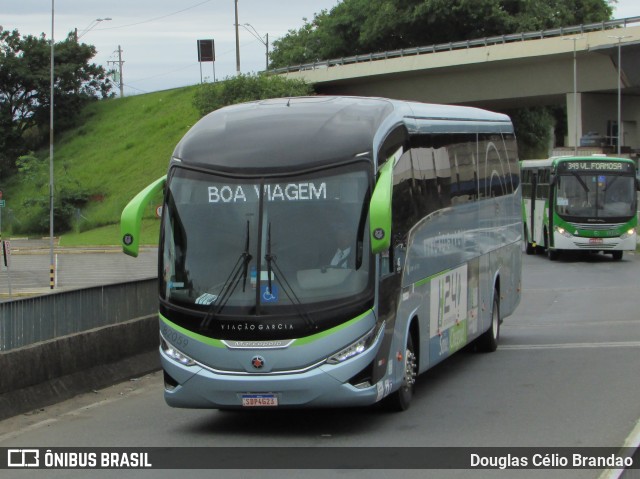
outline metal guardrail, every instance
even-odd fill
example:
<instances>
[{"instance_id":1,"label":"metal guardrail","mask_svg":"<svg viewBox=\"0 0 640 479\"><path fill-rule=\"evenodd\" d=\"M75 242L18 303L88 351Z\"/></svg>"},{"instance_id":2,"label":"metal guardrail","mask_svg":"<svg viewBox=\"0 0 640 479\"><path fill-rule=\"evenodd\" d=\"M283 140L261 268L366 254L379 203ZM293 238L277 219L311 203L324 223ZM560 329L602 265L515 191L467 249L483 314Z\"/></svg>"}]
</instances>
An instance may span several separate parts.
<instances>
[{"instance_id":1,"label":"metal guardrail","mask_svg":"<svg viewBox=\"0 0 640 479\"><path fill-rule=\"evenodd\" d=\"M445 43L422 47L418 47L353 56L273 69L267 72L271 74L277 74L325 68L350 64L375 61L401 57L418 55L463 49L483 47L520 41L537 40L547 38L625 27L630 24L640 22L640 16L589 24L530 32L512 34L462 41Z\"/></svg>"},{"instance_id":2,"label":"metal guardrail","mask_svg":"<svg viewBox=\"0 0 640 479\"><path fill-rule=\"evenodd\" d=\"M26 298L0 303L0 353L6 351L104 326L113 325L156 313L158 308L158 288L157 278L137 281L99 286Z\"/></svg>"}]
</instances>

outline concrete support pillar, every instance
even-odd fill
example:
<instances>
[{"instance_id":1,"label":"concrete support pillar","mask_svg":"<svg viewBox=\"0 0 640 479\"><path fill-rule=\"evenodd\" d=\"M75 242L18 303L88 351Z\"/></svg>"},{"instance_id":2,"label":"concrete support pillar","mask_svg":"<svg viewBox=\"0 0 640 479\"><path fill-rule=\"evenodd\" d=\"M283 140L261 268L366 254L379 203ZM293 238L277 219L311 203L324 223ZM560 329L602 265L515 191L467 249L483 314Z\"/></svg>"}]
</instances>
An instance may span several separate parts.
<instances>
[{"instance_id":1,"label":"concrete support pillar","mask_svg":"<svg viewBox=\"0 0 640 479\"><path fill-rule=\"evenodd\" d=\"M575 94L572 92L566 94L567 127L567 137L565 142L565 146L578 147L581 138L583 134L582 127L582 94L580 93ZM574 96L576 101L574 106Z\"/></svg>"}]
</instances>

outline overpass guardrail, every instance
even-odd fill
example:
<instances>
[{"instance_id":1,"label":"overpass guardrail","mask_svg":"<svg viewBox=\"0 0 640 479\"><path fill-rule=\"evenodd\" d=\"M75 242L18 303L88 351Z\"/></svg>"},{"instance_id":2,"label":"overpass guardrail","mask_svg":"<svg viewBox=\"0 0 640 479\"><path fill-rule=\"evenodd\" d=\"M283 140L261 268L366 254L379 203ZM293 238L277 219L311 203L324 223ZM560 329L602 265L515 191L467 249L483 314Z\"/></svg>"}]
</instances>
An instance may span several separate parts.
<instances>
[{"instance_id":1,"label":"overpass guardrail","mask_svg":"<svg viewBox=\"0 0 640 479\"><path fill-rule=\"evenodd\" d=\"M18 299L0 303L0 369L2 373L0 384L0 420L51 405L79 394L98 390L124 380L154 372L160 369L158 350L158 301L157 278L52 293L45 295Z\"/></svg>"},{"instance_id":2,"label":"overpass guardrail","mask_svg":"<svg viewBox=\"0 0 640 479\"><path fill-rule=\"evenodd\" d=\"M157 313L158 303L157 278L105 285L81 289L52 293L45 295L17 299L0 303L0 353L30 345L106 326L122 323Z\"/></svg>"},{"instance_id":3,"label":"overpass guardrail","mask_svg":"<svg viewBox=\"0 0 640 479\"><path fill-rule=\"evenodd\" d=\"M279 74L326 68L343 65L367 62L417 55L472 48L522 41L535 40L568 35L579 34L610 29L627 27L628 25L640 22L640 16L611 20L602 22L530 32L509 34L469 40L436 44L429 46L417 47L345 57L341 58L308 63L269 70L269 74Z\"/></svg>"}]
</instances>

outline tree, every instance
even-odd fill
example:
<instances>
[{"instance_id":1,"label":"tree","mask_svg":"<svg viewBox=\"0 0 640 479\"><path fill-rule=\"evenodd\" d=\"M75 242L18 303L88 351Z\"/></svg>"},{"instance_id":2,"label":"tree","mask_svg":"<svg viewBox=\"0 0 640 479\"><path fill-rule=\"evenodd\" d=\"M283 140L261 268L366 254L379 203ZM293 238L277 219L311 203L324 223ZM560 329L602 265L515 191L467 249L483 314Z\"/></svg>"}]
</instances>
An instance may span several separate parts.
<instances>
[{"instance_id":1,"label":"tree","mask_svg":"<svg viewBox=\"0 0 640 479\"><path fill-rule=\"evenodd\" d=\"M611 19L614 0L344 0L328 12L323 10L299 29L290 31L283 37L274 42L270 68L276 68L350 56L487 37L605 21ZM558 112L544 107L507 112L513 117L521 149L521 157L538 156L546 151Z\"/></svg>"},{"instance_id":2,"label":"tree","mask_svg":"<svg viewBox=\"0 0 640 479\"><path fill-rule=\"evenodd\" d=\"M323 10L297 30L290 30L283 38L274 41L270 67L275 68L360 54L370 53L514 33L603 21L611 18L612 8L608 0L344 0L329 12Z\"/></svg>"},{"instance_id":3,"label":"tree","mask_svg":"<svg viewBox=\"0 0 640 479\"><path fill-rule=\"evenodd\" d=\"M50 112L50 42L43 34L39 37L29 35L22 37L17 30L5 31L0 28L0 174L15 171L15 160L30 149L40 146L47 136ZM56 43L54 50L54 105L56 130L61 131L71 126L85 103L110 95L111 84L104 69L100 66L88 62L97 54L94 46L79 43L71 32L64 41Z\"/></svg>"},{"instance_id":4,"label":"tree","mask_svg":"<svg viewBox=\"0 0 640 479\"><path fill-rule=\"evenodd\" d=\"M262 74L248 75L241 74L232 78L228 78L221 82L201 84L194 97L194 104L202 116L225 106L238 103L271 98L294 96L303 96L313 94L313 87L301 80L292 80L281 77Z\"/></svg>"}]
</instances>

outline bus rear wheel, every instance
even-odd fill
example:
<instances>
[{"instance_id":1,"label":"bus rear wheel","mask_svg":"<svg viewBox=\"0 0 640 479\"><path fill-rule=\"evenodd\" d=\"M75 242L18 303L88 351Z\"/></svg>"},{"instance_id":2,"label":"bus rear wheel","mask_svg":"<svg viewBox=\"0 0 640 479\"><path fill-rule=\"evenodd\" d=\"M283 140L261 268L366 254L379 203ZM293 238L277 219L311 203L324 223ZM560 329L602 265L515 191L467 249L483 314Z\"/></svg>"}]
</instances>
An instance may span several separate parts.
<instances>
[{"instance_id":1,"label":"bus rear wheel","mask_svg":"<svg viewBox=\"0 0 640 479\"><path fill-rule=\"evenodd\" d=\"M490 328L477 339L477 349L481 352L493 352L497 350L499 338L500 324L500 308L499 293L497 289L495 289L491 316L491 323Z\"/></svg>"},{"instance_id":2,"label":"bus rear wheel","mask_svg":"<svg viewBox=\"0 0 640 479\"><path fill-rule=\"evenodd\" d=\"M536 248L533 243L529 242L528 234L526 230L526 225L525 228L525 251L527 255L531 255L535 254Z\"/></svg>"},{"instance_id":3,"label":"bus rear wheel","mask_svg":"<svg viewBox=\"0 0 640 479\"><path fill-rule=\"evenodd\" d=\"M418 365L411 333L409 333L405 350L404 355L402 384L399 389L390 395L387 399L387 405L390 410L397 411L403 411L409 409L414 392L414 388Z\"/></svg>"}]
</instances>

